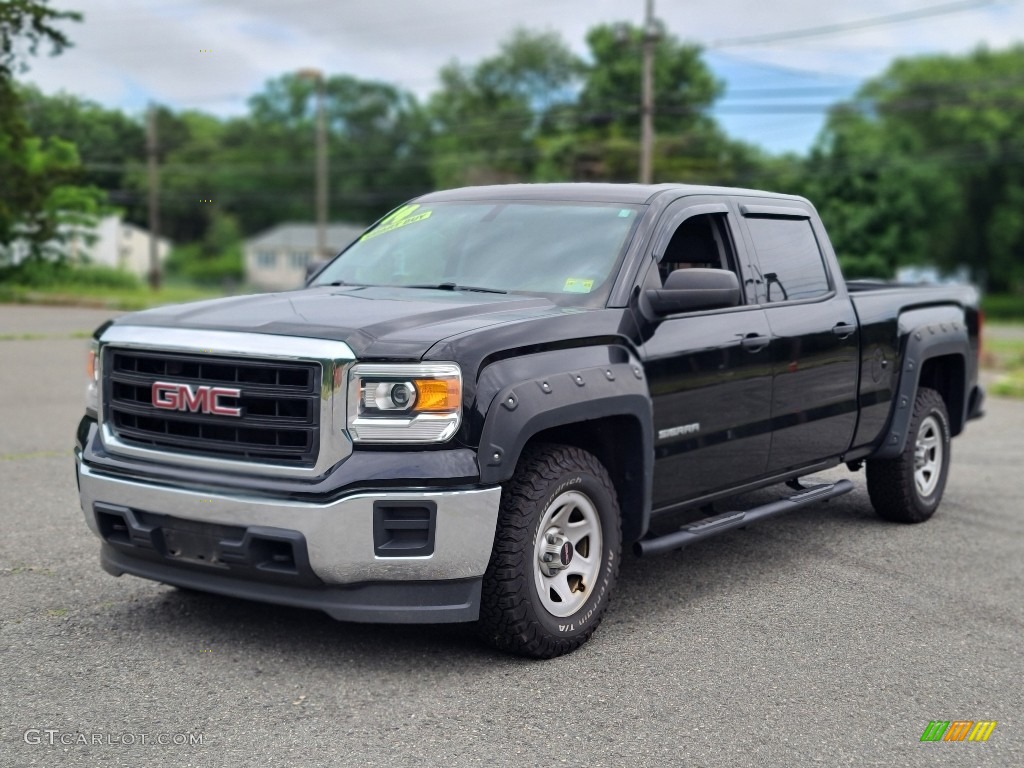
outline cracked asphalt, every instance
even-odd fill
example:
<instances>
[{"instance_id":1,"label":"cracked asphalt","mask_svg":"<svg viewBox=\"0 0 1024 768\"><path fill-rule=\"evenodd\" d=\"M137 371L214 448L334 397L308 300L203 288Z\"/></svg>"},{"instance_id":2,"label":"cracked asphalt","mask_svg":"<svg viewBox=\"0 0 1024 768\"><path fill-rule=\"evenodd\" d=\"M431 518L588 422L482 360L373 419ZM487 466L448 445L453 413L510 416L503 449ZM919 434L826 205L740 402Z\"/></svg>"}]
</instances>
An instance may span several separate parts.
<instances>
[{"instance_id":1,"label":"cracked asphalt","mask_svg":"<svg viewBox=\"0 0 1024 768\"><path fill-rule=\"evenodd\" d=\"M85 339L109 312L0 305L0 768L28 766L578 766L1024 766L1024 473L1024 402L989 399L987 416L954 441L952 474L938 515L923 526L882 523L870 508L861 473L852 494L667 555L643 560L627 555L610 611L592 641L569 656L543 663L502 656L476 643L468 628L341 624L319 614L180 591L127 576L115 580L98 567L98 544L84 524L76 495L72 454L74 429L82 412ZM993 720L999 722L987 743L919 742L929 720ZM780 495L770 489L738 501L742 507Z\"/></svg>"}]
</instances>

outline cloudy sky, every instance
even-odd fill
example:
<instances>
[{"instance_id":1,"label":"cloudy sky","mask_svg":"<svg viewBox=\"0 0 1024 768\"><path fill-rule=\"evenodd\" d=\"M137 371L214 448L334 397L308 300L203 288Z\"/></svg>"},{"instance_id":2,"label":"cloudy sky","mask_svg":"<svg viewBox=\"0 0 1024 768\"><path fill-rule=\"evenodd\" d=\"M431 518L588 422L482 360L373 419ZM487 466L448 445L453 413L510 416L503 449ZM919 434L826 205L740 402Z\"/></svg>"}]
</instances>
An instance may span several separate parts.
<instances>
[{"instance_id":1,"label":"cloudy sky","mask_svg":"<svg viewBox=\"0 0 1024 768\"><path fill-rule=\"evenodd\" d=\"M26 78L49 92L63 90L136 113L151 99L179 108L196 108L223 115L242 113L246 98L272 76L306 67L392 82L425 96L435 87L438 67L454 58L469 64L494 52L502 38L517 26L558 31L573 48L584 54L584 34L589 27L602 22L642 20L644 0L243 0L53 0L53 7L81 10L84 22L65 25L76 47L57 58L36 58ZM863 79L879 74L894 57L930 52L965 53L981 43L997 49L1024 40L1024 2L1017 0L851 0L841 3L806 0L656 0L655 12L675 35L707 46L707 61L729 89L715 112L731 134L774 150L806 151L820 125L823 106L852 92ZM819 33L777 41L749 40L753 37L818 29ZM843 26L841 34L825 34L820 28Z\"/></svg>"}]
</instances>

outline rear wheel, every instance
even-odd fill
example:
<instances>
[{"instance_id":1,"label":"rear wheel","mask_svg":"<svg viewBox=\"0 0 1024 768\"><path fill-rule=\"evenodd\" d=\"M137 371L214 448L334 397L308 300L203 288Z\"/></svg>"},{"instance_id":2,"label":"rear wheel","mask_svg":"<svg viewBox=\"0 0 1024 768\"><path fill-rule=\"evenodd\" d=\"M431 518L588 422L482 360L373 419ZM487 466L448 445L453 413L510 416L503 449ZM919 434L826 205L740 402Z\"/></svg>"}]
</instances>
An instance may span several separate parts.
<instances>
[{"instance_id":1,"label":"rear wheel","mask_svg":"<svg viewBox=\"0 0 1024 768\"><path fill-rule=\"evenodd\" d=\"M937 391L922 387L918 392L909 426L906 444L901 455L891 459L874 459L867 462L867 480L869 493L873 506L880 516L889 520L906 523L919 523L931 518L940 503L945 487L950 459L950 438L949 419L944 400Z\"/></svg>"},{"instance_id":2,"label":"rear wheel","mask_svg":"<svg viewBox=\"0 0 1024 768\"><path fill-rule=\"evenodd\" d=\"M568 652L582 645L596 629L606 609L617 574L621 546L620 515L615 489L605 468L591 453L570 446L542 445L526 450L513 477L504 487L494 547L484 578L479 630L484 639L500 649L537 658L551 658Z\"/></svg>"}]
</instances>

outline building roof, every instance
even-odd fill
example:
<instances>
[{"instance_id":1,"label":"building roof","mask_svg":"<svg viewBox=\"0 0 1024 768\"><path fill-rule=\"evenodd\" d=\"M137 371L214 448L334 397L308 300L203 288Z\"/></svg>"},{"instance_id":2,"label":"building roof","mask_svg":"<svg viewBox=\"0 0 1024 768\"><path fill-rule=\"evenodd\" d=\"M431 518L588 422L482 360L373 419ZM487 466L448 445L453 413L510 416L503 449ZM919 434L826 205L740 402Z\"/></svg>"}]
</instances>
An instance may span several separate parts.
<instances>
[{"instance_id":1,"label":"building roof","mask_svg":"<svg viewBox=\"0 0 1024 768\"><path fill-rule=\"evenodd\" d=\"M308 223L282 223L247 240L244 245L251 248L300 248L315 249L317 242L316 224ZM349 245L365 230L364 226L352 224L332 223L326 227L326 242L328 250L336 252Z\"/></svg>"}]
</instances>

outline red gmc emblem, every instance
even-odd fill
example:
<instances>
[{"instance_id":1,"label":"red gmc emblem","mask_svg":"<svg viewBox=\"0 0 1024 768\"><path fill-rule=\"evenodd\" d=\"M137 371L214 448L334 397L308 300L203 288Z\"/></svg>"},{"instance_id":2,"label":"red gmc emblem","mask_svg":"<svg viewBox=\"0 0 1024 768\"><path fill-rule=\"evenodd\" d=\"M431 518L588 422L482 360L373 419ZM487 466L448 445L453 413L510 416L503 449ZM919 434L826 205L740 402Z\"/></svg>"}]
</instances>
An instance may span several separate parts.
<instances>
[{"instance_id":1,"label":"red gmc emblem","mask_svg":"<svg viewBox=\"0 0 1024 768\"><path fill-rule=\"evenodd\" d=\"M241 415L241 408L222 405L219 401L221 397L239 398L241 393L240 389L202 385L193 388L189 384L162 382L157 381L152 384L152 405L157 408L171 410L197 412L208 414L237 417Z\"/></svg>"}]
</instances>

